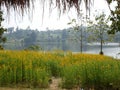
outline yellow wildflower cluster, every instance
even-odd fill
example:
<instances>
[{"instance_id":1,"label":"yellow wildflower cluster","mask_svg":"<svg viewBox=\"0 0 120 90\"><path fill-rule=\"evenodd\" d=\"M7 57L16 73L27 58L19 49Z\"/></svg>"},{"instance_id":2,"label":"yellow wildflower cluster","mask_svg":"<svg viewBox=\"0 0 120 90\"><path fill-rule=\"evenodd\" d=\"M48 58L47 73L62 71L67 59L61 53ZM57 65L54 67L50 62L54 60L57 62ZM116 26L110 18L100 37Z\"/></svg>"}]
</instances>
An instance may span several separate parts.
<instances>
[{"instance_id":1,"label":"yellow wildflower cluster","mask_svg":"<svg viewBox=\"0 0 120 90\"><path fill-rule=\"evenodd\" d=\"M0 51L0 85L18 84L25 83L24 85L25 85L28 87L34 86L43 87L48 87L49 85L49 81L52 76L59 77L61 77L63 81L62 82L63 87L68 88L77 87L75 86L80 86L84 88L89 87L91 88L94 87L101 85L103 85L99 87L110 86L107 84L111 83L117 87L118 84L119 86L120 80L120 76L119 78L120 72L120 62L110 57L98 55L88 54L82 54L78 53L74 54L72 52L54 51L50 52L46 52L24 51Z\"/></svg>"}]
</instances>

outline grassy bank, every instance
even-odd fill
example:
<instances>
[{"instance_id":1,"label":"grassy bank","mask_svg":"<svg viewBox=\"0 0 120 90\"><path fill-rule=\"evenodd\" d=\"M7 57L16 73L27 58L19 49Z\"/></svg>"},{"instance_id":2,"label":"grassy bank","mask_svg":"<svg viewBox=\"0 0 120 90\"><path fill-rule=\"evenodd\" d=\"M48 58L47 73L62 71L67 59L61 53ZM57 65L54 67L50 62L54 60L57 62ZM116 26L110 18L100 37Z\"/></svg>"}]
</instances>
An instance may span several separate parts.
<instances>
[{"instance_id":1,"label":"grassy bank","mask_svg":"<svg viewBox=\"0 0 120 90\"><path fill-rule=\"evenodd\" d=\"M53 77L58 77L62 79L60 86L63 88L83 88L87 90L87 89L91 88L97 90L113 90L119 88L120 88L120 76L119 78L120 72L120 61L118 60L116 60L110 57L98 55L86 54L73 54L70 52L55 51L51 52L43 52L23 51L0 51L0 86L16 86L34 88L34 87L41 88L48 88L51 82L52 82L51 79Z\"/></svg>"}]
</instances>

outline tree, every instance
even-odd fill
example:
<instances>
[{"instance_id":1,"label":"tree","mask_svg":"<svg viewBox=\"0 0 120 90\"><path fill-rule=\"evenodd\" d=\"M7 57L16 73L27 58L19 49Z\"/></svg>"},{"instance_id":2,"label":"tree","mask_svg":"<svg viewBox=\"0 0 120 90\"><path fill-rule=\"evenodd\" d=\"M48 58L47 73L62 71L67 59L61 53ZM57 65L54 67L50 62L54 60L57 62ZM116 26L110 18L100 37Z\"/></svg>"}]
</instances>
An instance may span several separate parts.
<instances>
[{"instance_id":1,"label":"tree","mask_svg":"<svg viewBox=\"0 0 120 90\"><path fill-rule=\"evenodd\" d=\"M4 20L2 16L3 14L1 10L0 12L0 50L4 48L3 47L2 44L6 42L6 37L3 36L4 32L7 31L6 29L2 27L1 23L3 22L1 21L5 21Z\"/></svg>"},{"instance_id":2,"label":"tree","mask_svg":"<svg viewBox=\"0 0 120 90\"><path fill-rule=\"evenodd\" d=\"M37 39L37 33L34 31L33 31L29 34L31 35L29 35L25 38L24 39L24 48L31 47L29 46L36 45Z\"/></svg>"},{"instance_id":3,"label":"tree","mask_svg":"<svg viewBox=\"0 0 120 90\"><path fill-rule=\"evenodd\" d=\"M67 50L66 39L67 41L67 31L66 30L62 30L61 40L62 38L61 42L62 40L62 50L65 51Z\"/></svg>"},{"instance_id":4,"label":"tree","mask_svg":"<svg viewBox=\"0 0 120 90\"><path fill-rule=\"evenodd\" d=\"M90 24L92 25L88 27L88 29L92 34L91 33L92 37L91 37L93 41L99 41L100 43L100 54L103 55L104 54L103 51L103 44L105 41L105 36L107 35L107 31L110 29L108 24L109 18L106 19L106 16L103 12L102 14L95 16L95 21L94 22L90 21L89 20L89 24Z\"/></svg>"},{"instance_id":5,"label":"tree","mask_svg":"<svg viewBox=\"0 0 120 90\"><path fill-rule=\"evenodd\" d=\"M110 18L111 17L110 19L112 22L111 26L111 30L108 31L109 34L114 34L119 31L120 31L120 0L107 0L109 7L109 8L111 12ZM112 2L117 2L117 4L115 8L115 10L112 10L110 6L111 3L112 5Z\"/></svg>"},{"instance_id":6,"label":"tree","mask_svg":"<svg viewBox=\"0 0 120 90\"><path fill-rule=\"evenodd\" d=\"M77 19L80 21L76 21L76 19L72 19L72 21L68 23L68 25L72 25L72 27L75 32L74 39L78 42L80 43L80 51L82 54L83 50L83 40L85 39L85 35L83 35L83 33L85 30L84 31L84 26L82 25L85 25L87 18L88 17L84 17L82 12L80 15L80 18Z\"/></svg>"},{"instance_id":7,"label":"tree","mask_svg":"<svg viewBox=\"0 0 120 90\"><path fill-rule=\"evenodd\" d=\"M116 32L118 33L115 33L115 42L119 43L120 46L120 32Z\"/></svg>"}]
</instances>

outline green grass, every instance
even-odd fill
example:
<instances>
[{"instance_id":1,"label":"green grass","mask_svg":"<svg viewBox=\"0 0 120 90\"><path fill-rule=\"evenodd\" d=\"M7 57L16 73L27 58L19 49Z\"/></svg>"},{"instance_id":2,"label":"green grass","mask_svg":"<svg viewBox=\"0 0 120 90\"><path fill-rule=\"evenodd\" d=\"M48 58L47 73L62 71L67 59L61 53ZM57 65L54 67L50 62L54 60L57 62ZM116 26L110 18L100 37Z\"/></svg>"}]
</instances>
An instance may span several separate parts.
<instances>
[{"instance_id":1,"label":"green grass","mask_svg":"<svg viewBox=\"0 0 120 90\"><path fill-rule=\"evenodd\" d=\"M60 82L61 87L70 89L73 88L85 88L83 89L91 88L95 90L105 90L111 88L114 90L115 89L120 88L120 76L119 78L120 72L120 61L118 60L116 60L110 57L98 55L86 54L73 54L70 52L54 52L56 51L50 52L44 52L24 51L0 51L0 86L15 86L20 85L20 87L39 88L49 88L51 77L58 77L62 79L61 84Z\"/></svg>"}]
</instances>

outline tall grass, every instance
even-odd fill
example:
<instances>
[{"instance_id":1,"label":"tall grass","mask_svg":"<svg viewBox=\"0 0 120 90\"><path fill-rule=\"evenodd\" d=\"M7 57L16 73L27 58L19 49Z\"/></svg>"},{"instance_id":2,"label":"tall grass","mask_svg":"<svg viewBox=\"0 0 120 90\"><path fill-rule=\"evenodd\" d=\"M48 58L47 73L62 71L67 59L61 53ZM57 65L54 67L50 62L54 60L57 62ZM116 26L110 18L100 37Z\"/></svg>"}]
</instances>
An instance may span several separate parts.
<instances>
[{"instance_id":1,"label":"tall grass","mask_svg":"<svg viewBox=\"0 0 120 90\"><path fill-rule=\"evenodd\" d=\"M69 66L66 65L65 69L64 70L65 74L64 72L63 79L63 87L68 88L84 88L85 90L89 90L90 88L96 90L112 90L120 88L120 76L119 78L120 72L120 61L114 59L109 57L98 55L90 55L80 54L76 54L78 55L73 55L74 59L77 57L79 57L78 60L75 61L74 64L72 64ZM73 86L70 86L71 85Z\"/></svg>"},{"instance_id":2,"label":"tall grass","mask_svg":"<svg viewBox=\"0 0 120 90\"><path fill-rule=\"evenodd\" d=\"M118 60L116 60L110 57L98 55L86 54L73 54L70 52L55 52L57 51L51 52L43 52L25 51L0 51L0 86L18 85L21 85L25 87L39 87L43 88L49 87L51 77L58 77L62 78L61 85L64 88L69 88L67 89L76 88L83 88L87 90L91 88L91 89L98 90L110 90L119 89L120 87L120 61Z\"/></svg>"}]
</instances>

